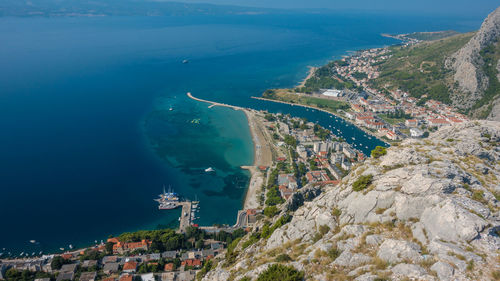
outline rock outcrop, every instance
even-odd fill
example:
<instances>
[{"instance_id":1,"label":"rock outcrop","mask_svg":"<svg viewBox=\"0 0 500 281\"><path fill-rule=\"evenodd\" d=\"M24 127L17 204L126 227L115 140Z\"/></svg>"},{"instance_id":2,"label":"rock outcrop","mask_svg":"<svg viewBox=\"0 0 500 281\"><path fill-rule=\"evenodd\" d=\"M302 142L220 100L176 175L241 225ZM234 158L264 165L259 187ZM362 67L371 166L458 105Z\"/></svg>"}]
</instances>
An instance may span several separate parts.
<instances>
[{"instance_id":1,"label":"rock outcrop","mask_svg":"<svg viewBox=\"0 0 500 281\"><path fill-rule=\"evenodd\" d=\"M245 236L235 250L237 257L234 262L220 261L217 266L205 276L204 280L238 280L246 276L253 280L271 264L281 262L305 272L307 280L375 280L379 278L391 280L491 280L493 272L500 272L499 258L500 240L500 203L498 199L500 192L500 123L491 121L475 121L464 124L442 128L426 139L406 140L399 145L388 149L388 153L378 159L370 158L356 168L337 186L325 186L320 195L308 202L303 199L303 205L294 211L288 211L292 218L290 222L276 229L271 235L243 248L243 244L250 239L250 235ZM371 183L362 191L353 191L352 186L361 176L372 176ZM278 221L278 216L268 223L265 218L258 221L251 233L259 233L264 225ZM282 214L288 212L284 203ZM284 254L288 259L276 259Z\"/></svg>"},{"instance_id":2,"label":"rock outcrop","mask_svg":"<svg viewBox=\"0 0 500 281\"><path fill-rule=\"evenodd\" d=\"M480 29L467 44L451 56L446 62L447 66L454 71L454 80L458 85L459 90L452 95L453 104L458 108L465 109L470 109L483 95L489 84L487 77L482 69L484 62L480 54L481 50L497 42L500 38L500 8L496 8L484 21Z\"/></svg>"}]
</instances>

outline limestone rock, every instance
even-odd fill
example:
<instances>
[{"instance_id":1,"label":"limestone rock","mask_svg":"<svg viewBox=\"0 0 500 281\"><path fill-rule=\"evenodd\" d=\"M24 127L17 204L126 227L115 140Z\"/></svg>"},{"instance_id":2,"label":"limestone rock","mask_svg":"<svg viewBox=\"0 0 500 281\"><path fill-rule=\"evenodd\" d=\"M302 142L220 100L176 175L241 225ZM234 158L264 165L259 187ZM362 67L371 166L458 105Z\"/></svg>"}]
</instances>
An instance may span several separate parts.
<instances>
[{"instance_id":1,"label":"limestone rock","mask_svg":"<svg viewBox=\"0 0 500 281\"><path fill-rule=\"evenodd\" d=\"M386 261L391 263L395 263L400 262L405 259L417 262L422 260L422 256L420 254L420 247L418 244L401 240L387 239L381 244L377 253L377 256Z\"/></svg>"}]
</instances>

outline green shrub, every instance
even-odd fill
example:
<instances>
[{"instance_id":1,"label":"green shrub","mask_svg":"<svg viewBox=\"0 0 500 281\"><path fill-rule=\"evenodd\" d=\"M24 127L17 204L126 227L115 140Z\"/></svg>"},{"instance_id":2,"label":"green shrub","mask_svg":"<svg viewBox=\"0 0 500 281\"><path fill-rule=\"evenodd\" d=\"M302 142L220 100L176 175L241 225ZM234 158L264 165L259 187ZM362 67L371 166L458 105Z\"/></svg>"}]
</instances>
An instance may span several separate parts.
<instances>
[{"instance_id":1,"label":"green shrub","mask_svg":"<svg viewBox=\"0 0 500 281\"><path fill-rule=\"evenodd\" d=\"M371 156L375 158L378 158L382 156L387 154L387 149L384 147L380 146L376 146L376 148L371 151Z\"/></svg>"},{"instance_id":2,"label":"green shrub","mask_svg":"<svg viewBox=\"0 0 500 281\"><path fill-rule=\"evenodd\" d=\"M273 217L279 212L277 207L273 205L274 206L269 206L264 209L264 215L266 215L268 217Z\"/></svg>"},{"instance_id":3,"label":"green shrub","mask_svg":"<svg viewBox=\"0 0 500 281\"><path fill-rule=\"evenodd\" d=\"M329 249L327 253L329 257L330 257L332 261L336 259L341 253L342 252L335 247L333 247Z\"/></svg>"},{"instance_id":4,"label":"green shrub","mask_svg":"<svg viewBox=\"0 0 500 281\"><path fill-rule=\"evenodd\" d=\"M360 191L365 189L372 183L373 179L373 175L362 175L364 176L360 176L353 184L352 187L354 191Z\"/></svg>"},{"instance_id":5,"label":"green shrub","mask_svg":"<svg viewBox=\"0 0 500 281\"><path fill-rule=\"evenodd\" d=\"M275 262L286 262L291 261L291 259L289 255L285 254L281 254L277 256L275 260L277 261Z\"/></svg>"},{"instance_id":6,"label":"green shrub","mask_svg":"<svg viewBox=\"0 0 500 281\"><path fill-rule=\"evenodd\" d=\"M300 281L304 280L304 273L295 269L294 267L286 266L278 264L272 264L268 269L263 272L258 276L257 281Z\"/></svg>"}]
</instances>

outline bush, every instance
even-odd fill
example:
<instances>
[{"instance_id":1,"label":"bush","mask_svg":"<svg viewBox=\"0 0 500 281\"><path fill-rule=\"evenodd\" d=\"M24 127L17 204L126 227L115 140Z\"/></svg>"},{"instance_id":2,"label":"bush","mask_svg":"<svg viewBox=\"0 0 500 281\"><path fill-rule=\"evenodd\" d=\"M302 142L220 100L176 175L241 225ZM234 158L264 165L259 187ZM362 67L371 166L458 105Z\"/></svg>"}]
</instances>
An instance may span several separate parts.
<instances>
[{"instance_id":1,"label":"bush","mask_svg":"<svg viewBox=\"0 0 500 281\"><path fill-rule=\"evenodd\" d=\"M285 254L281 254L277 256L275 260L277 261L275 262L286 262L291 261L291 259L289 255Z\"/></svg>"},{"instance_id":2,"label":"bush","mask_svg":"<svg viewBox=\"0 0 500 281\"><path fill-rule=\"evenodd\" d=\"M268 217L273 217L279 212L277 207L275 206L269 206L264 209L264 215L266 215Z\"/></svg>"},{"instance_id":3,"label":"bush","mask_svg":"<svg viewBox=\"0 0 500 281\"><path fill-rule=\"evenodd\" d=\"M354 191L360 191L365 189L372 183L373 179L373 175L363 175L365 176L361 176L353 183L352 187Z\"/></svg>"},{"instance_id":4,"label":"bush","mask_svg":"<svg viewBox=\"0 0 500 281\"><path fill-rule=\"evenodd\" d=\"M278 264L272 265L258 276L257 281L302 281L304 278L304 273L295 269L294 267L286 266Z\"/></svg>"},{"instance_id":5,"label":"bush","mask_svg":"<svg viewBox=\"0 0 500 281\"><path fill-rule=\"evenodd\" d=\"M376 146L376 148L371 151L371 156L375 158L378 158L382 156L387 154L387 151L385 147L380 146Z\"/></svg>"}]
</instances>

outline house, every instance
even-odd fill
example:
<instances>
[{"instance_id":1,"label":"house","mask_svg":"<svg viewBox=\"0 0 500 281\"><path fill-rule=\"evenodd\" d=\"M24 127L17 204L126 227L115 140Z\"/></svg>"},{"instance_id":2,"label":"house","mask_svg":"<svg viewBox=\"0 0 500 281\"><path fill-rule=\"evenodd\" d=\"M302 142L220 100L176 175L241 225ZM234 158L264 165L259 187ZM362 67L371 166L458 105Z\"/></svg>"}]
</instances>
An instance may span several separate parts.
<instances>
[{"instance_id":1,"label":"house","mask_svg":"<svg viewBox=\"0 0 500 281\"><path fill-rule=\"evenodd\" d=\"M108 238L107 241L108 243L112 243L115 244L120 242L118 238L114 237L110 238Z\"/></svg>"},{"instance_id":2,"label":"house","mask_svg":"<svg viewBox=\"0 0 500 281\"><path fill-rule=\"evenodd\" d=\"M50 281L50 278L37 278L39 279L35 279L34 281ZM0 279L3 279L5 278L1 278L3 277L0 275Z\"/></svg>"},{"instance_id":3,"label":"house","mask_svg":"<svg viewBox=\"0 0 500 281\"><path fill-rule=\"evenodd\" d=\"M281 197L285 199L285 200L289 200L288 199L294 192L293 190L288 188L285 186L280 186L279 189Z\"/></svg>"},{"instance_id":4,"label":"house","mask_svg":"<svg viewBox=\"0 0 500 281\"><path fill-rule=\"evenodd\" d=\"M418 138L423 136L423 132L417 128L410 128L410 133L411 137Z\"/></svg>"},{"instance_id":5,"label":"house","mask_svg":"<svg viewBox=\"0 0 500 281\"><path fill-rule=\"evenodd\" d=\"M349 171L350 170L352 166L351 162L347 161L343 161L341 164L342 169L347 170L345 171Z\"/></svg>"},{"instance_id":6,"label":"house","mask_svg":"<svg viewBox=\"0 0 500 281\"><path fill-rule=\"evenodd\" d=\"M187 266L195 268L198 268L202 266L202 264L201 260L197 259L188 259L181 262L181 266L187 267L185 266Z\"/></svg>"},{"instance_id":7,"label":"house","mask_svg":"<svg viewBox=\"0 0 500 281\"><path fill-rule=\"evenodd\" d=\"M109 262L104 265L103 272L107 275L118 272L119 268L119 263L117 262Z\"/></svg>"},{"instance_id":8,"label":"house","mask_svg":"<svg viewBox=\"0 0 500 281\"><path fill-rule=\"evenodd\" d=\"M308 155L306 148L302 145L298 145L300 146L297 146L297 152L299 156L300 157L304 159L305 159L309 156Z\"/></svg>"},{"instance_id":9,"label":"house","mask_svg":"<svg viewBox=\"0 0 500 281\"><path fill-rule=\"evenodd\" d=\"M164 267L164 271L173 271L174 269L174 263L166 263Z\"/></svg>"},{"instance_id":10,"label":"house","mask_svg":"<svg viewBox=\"0 0 500 281\"><path fill-rule=\"evenodd\" d=\"M119 279L119 281L132 281L133 279L133 275L129 274L122 274Z\"/></svg>"},{"instance_id":11,"label":"house","mask_svg":"<svg viewBox=\"0 0 500 281\"><path fill-rule=\"evenodd\" d=\"M119 262L119 260L118 256L106 256L102 259L102 263L104 264L109 263L114 263Z\"/></svg>"},{"instance_id":12,"label":"house","mask_svg":"<svg viewBox=\"0 0 500 281\"><path fill-rule=\"evenodd\" d=\"M178 253L176 252L178 251L167 251L162 253L162 258L170 259L174 259L176 258Z\"/></svg>"},{"instance_id":13,"label":"house","mask_svg":"<svg viewBox=\"0 0 500 281\"><path fill-rule=\"evenodd\" d=\"M140 276L142 281L155 281L154 273L150 273L146 274L143 274Z\"/></svg>"},{"instance_id":14,"label":"house","mask_svg":"<svg viewBox=\"0 0 500 281\"><path fill-rule=\"evenodd\" d=\"M57 277L56 281L70 280L74 280L74 277L75 273L73 272L60 272L58 276Z\"/></svg>"},{"instance_id":15,"label":"house","mask_svg":"<svg viewBox=\"0 0 500 281\"><path fill-rule=\"evenodd\" d=\"M97 267L98 263L96 260L85 260L84 262L83 260L82 267L87 268L93 267Z\"/></svg>"},{"instance_id":16,"label":"house","mask_svg":"<svg viewBox=\"0 0 500 281\"><path fill-rule=\"evenodd\" d=\"M97 274L96 272L83 272L81 275L79 280L82 281L95 281Z\"/></svg>"},{"instance_id":17,"label":"house","mask_svg":"<svg viewBox=\"0 0 500 281\"><path fill-rule=\"evenodd\" d=\"M344 146L343 149L343 153L349 158L355 158L356 156L356 154L354 150L347 146Z\"/></svg>"},{"instance_id":18,"label":"house","mask_svg":"<svg viewBox=\"0 0 500 281\"><path fill-rule=\"evenodd\" d=\"M286 186L292 190L298 188L297 180L296 179L293 173L289 173L291 174L279 174L278 179L278 185L282 186Z\"/></svg>"},{"instance_id":19,"label":"house","mask_svg":"<svg viewBox=\"0 0 500 281\"><path fill-rule=\"evenodd\" d=\"M224 244L221 242L213 242L215 243L211 243L210 248L213 250L217 250L222 249L224 248ZM257 214L256 209L255 212L253 215L256 215Z\"/></svg>"},{"instance_id":20,"label":"house","mask_svg":"<svg viewBox=\"0 0 500 281\"><path fill-rule=\"evenodd\" d=\"M103 281L116 281L116 278L112 277L108 277L102 280Z\"/></svg>"},{"instance_id":21,"label":"house","mask_svg":"<svg viewBox=\"0 0 500 281\"><path fill-rule=\"evenodd\" d=\"M379 129L384 127L384 123L376 121L369 120L365 120L365 122L364 122L367 127L373 129Z\"/></svg>"},{"instance_id":22,"label":"house","mask_svg":"<svg viewBox=\"0 0 500 281\"><path fill-rule=\"evenodd\" d=\"M418 125L418 120L416 119L409 119L405 121L405 125L408 127L417 127Z\"/></svg>"},{"instance_id":23,"label":"house","mask_svg":"<svg viewBox=\"0 0 500 281\"><path fill-rule=\"evenodd\" d=\"M125 263L123 267L123 272L132 273L136 271L137 266L137 262L133 261L129 261Z\"/></svg>"},{"instance_id":24,"label":"house","mask_svg":"<svg viewBox=\"0 0 500 281\"><path fill-rule=\"evenodd\" d=\"M190 271L179 272L176 276L176 281L191 281L195 280L196 276L196 271L192 270L188 270Z\"/></svg>"},{"instance_id":25,"label":"house","mask_svg":"<svg viewBox=\"0 0 500 281\"><path fill-rule=\"evenodd\" d=\"M62 266L60 270L62 272L71 272L75 273L76 271L76 269L78 265L76 264L66 264Z\"/></svg>"},{"instance_id":26,"label":"house","mask_svg":"<svg viewBox=\"0 0 500 281\"><path fill-rule=\"evenodd\" d=\"M436 127L442 127L440 126L450 125L450 123L444 119L436 118L438 119L429 119L428 122L429 126Z\"/></svg>"},{"instance_id":27,"label":"house","mask_svg":"<svg viewBox=\"0 0 500 281\"><path fill-rule=\"evenodd\" d=\"M176 276L176 273L174 272L170 272L166 273L162 273L161 276L161 281L174 281Z\"/></svg>"},{"instance_id":28,"label":"house","mask_svg":"<svg viewBox=\"0 0 500 281\"><path fill-rule=\"evenodd\" d=\"M149 246L151 245L151 241L147 240L143 240L139 242L133 242L125 243L119 242L113 245L113 252L116 253L122 254L129 251L140 250L148 250Z\"/></svg>"},{"instance_id":29,"label":"house","mask_svg":"<svg viewBox=\"0 0 500 281\"><path fill-rule=\"evenodd\" d=\"M307 172L306 175L305 175L309 183L315 183L325 181L329 181L330 179L325 171L321 170L322 171L315 171Z\"/></svg>"},{"instance_id":30,"label":"house","mask_svg":"<svg viewBox=\"0 0 500 281\"><path fill-rule=\"evenodd\" d=\"M354 111L357 112L364 112L364 107L360 105L356 104L352 104L351 106Z\"/></svg>"},{"instance_id":31,"label":"house","mask_svg":"<svg viewBox=\"0 0 500 281\"><path fill-rule=\"evenodd\" d=\"M394 132L390 130L388 130L386 134L386 137L391 140L397 140L398 138L397 134Z\"/></svg>"},{"instance_id":32,"label":"house","mask_svg":"<svg viewBox=\"0 0 500 281\"><path fill-rule=\"evenodd\" d=\"M145 261L151 261L160 260L161 258L161 254L159 253L153 253L151 254L145 255L143 259Z\"/></svg>"}]
</instances>

